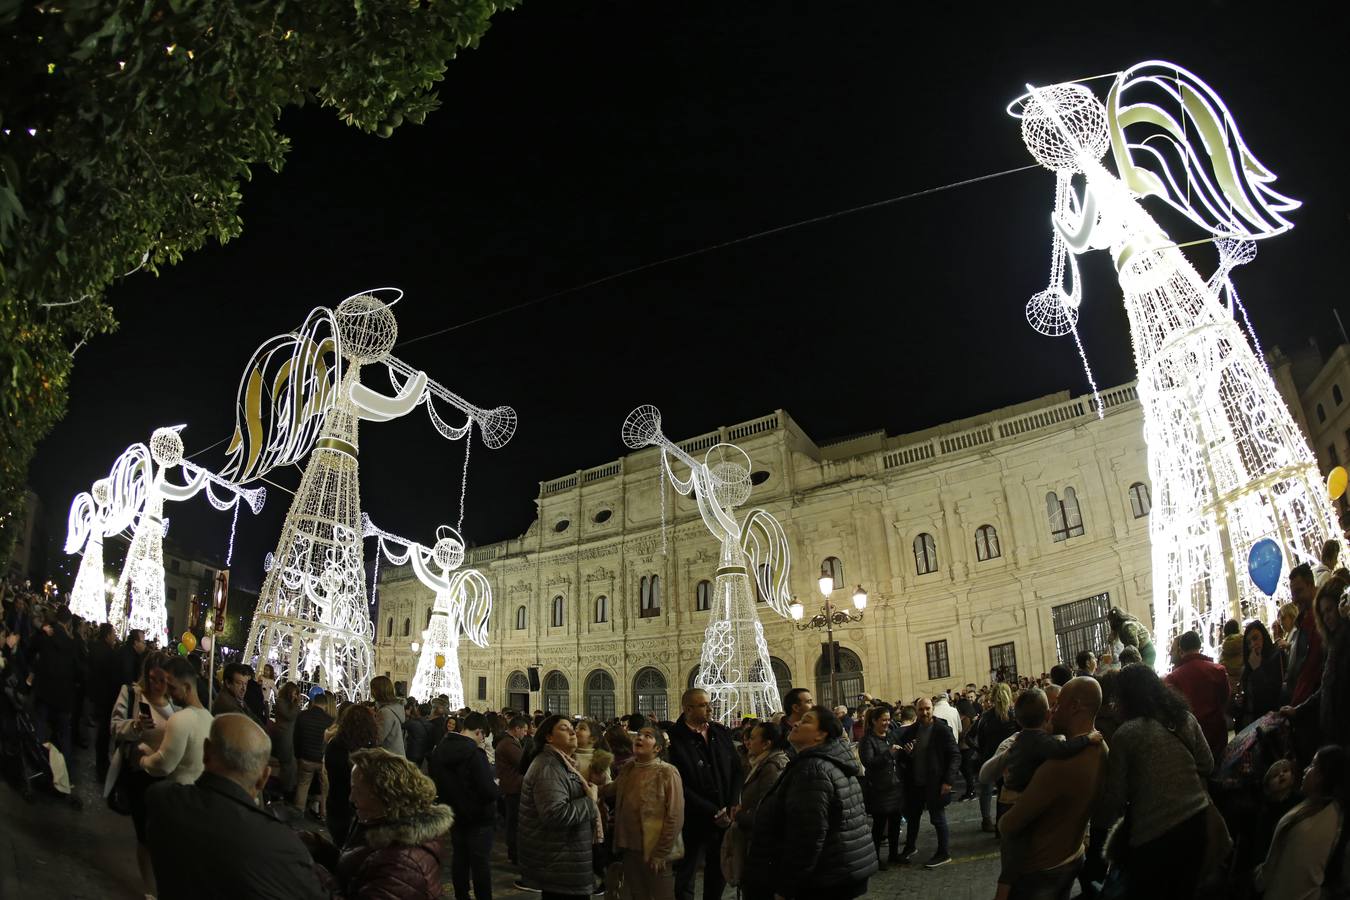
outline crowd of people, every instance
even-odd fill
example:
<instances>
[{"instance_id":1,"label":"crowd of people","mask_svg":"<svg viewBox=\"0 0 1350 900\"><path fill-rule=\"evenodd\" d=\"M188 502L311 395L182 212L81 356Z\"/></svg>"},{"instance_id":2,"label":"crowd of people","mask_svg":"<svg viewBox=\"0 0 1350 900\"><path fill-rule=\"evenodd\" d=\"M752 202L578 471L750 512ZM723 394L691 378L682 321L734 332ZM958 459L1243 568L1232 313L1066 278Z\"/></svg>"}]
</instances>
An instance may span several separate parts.
<instances>
[{"instance_id":1,"label":"crowd of people","mask_svg":"<svg viewBox=\"0 0 1350 900\"><path fill-rule=\"evenodd\" d=\"M1321 567L1297 566L1288 577L1292 601L1274 622L1224 623L1218 660L1204 655L1202 635L1187 631L1172 641L1161 678L1148 628L1119 610L1110 611L1110 646L1082 652L1038 678L997 671L992 681L892 703L862 694L851 707L819 705L807 687L788 690L779 713L728 727L714 721L708 692L685 691L675 720L635 714L606 721L536 711L451 709L447 697L402 698L388 677L375 677L362 701L278 680L271 666L224 665L210 683L200 657L156 649L138 631L119 641L109 625L79 622L57 599L4 585L0 664L10 705L31 719L38 742L67 758L90 746L108 804L127 817L146 897L196 897L202 892L192 848L208 846L236 864L212 869L214 896L439 898L446 866L456 898L491 900L494 849L503 849L522 889L555 898L595 896L692 900L701 874L703 898L846 898L867 895L872 876L893 866L938 868L951 862L949 804L977 801L980 830L997 839L1000 863L994 898L1219 896L1311 898L1346 894L1347 731L1350 727L1350 571L1337 567L1338 546L1329 543Z\"/></svg>"}]
</instances>

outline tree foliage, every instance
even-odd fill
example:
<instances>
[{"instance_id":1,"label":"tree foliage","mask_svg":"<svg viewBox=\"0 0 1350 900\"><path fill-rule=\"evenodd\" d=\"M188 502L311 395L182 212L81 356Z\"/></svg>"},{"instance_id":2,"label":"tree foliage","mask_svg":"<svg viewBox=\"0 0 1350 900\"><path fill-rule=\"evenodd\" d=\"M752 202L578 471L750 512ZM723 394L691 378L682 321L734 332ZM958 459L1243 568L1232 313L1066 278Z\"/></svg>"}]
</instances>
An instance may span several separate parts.
<instances>
[{"instance_id":1,"label":"tree foliage","mask_svg":"<svg viewBox=\"0 0 1350 900\"><path fill-rule=\"evenodd\" d=\"M116 327L103 293L114 280L140 268L154 272L212 240L225 242L241 233L240 184L258 163L279 171L289 146L276 124L285 107L312 102L331 107L349 125L387 138L403 122L419 123L438 106L436 87L458 49L476 46L495 12L517 5L516 0L214 0L0 0L0 423L0 518L21 503L28 465L38 442L63 415L74 352L88 338ZM0 532L0 554L7 554L11 536Z\"/></svg>"}]
</instances>

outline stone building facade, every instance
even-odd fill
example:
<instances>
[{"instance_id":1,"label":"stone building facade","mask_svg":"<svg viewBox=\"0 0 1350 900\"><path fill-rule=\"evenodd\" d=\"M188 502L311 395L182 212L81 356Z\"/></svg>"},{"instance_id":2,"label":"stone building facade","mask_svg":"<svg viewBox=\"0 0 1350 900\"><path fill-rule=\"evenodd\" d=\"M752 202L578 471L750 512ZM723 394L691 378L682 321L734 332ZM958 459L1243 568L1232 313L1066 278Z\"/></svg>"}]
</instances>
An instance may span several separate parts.
<instances>
[{"instance_id":1,"label":"stone building facade","mask_svg":"<svg viewBox=\"0 0 1350 900\"><path fill-rule=\"evenodd\" d=\"M1133 384L1104 391L1105 418L1096 417L1090 396L1071 397L1064 392L910 434L891 436L878 432L818 445L784 411L678 442L696 457L721 440L737 443L754 461L752 506L763 506L780 520L791 542L793 588L810 618L824 603L817 584L823 568L836 578L831 602L846 609L858 585L870 596L863 619L837 630L837 693L847 701L863 691L887 698L909 698L969 682L986 683L994 670L1036 675L1084 648L1100 650L1106 641L1105 612L1114 604L1150 622L1149 485L1140 409ZM495 595L488 650L461 643L461 666L467 702L481 708L507 705L605 717L637 710L676 714L679 694L693 681L707 620L705 583L713 580L718 548L690 500L676 495L660 476L658 451L651 449L540 484L537 518L520 538L470 550L466 563L487 575ZM379 578L376 669L409 684L417 662L412 646L429 620L432 597L407 569L384 567ZM779 685L811 687L822 702L831 696L825 631L801 628L759 605ZM538 667L539 692L530 692L529 667Z\"/></svg>"}]
</instances>

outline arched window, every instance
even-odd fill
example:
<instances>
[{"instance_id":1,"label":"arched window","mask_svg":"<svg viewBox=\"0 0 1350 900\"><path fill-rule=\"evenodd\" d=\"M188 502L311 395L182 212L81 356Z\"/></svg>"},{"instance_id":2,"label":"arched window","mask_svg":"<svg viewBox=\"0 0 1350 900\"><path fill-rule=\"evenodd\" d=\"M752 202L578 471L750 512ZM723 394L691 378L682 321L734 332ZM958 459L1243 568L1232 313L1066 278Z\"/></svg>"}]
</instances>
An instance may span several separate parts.
<instances>
[{"instance_id":1,"label":"arched window","mask_svg":"<svg viewBox=\"0 0 1350 900\"><path fill-rule=\"evenodd\" d=\"M394 620L392 616L387 620L387 629L386 636L391 638L393 636L394 628Z\"/></svg>"},{"instance_id":2,"label":"arched window","mask_svg":"<svg viewBox=\"0 0 1350 900\"><path fill-rule=\"evenodd\" d=\"M1333 384L1332 393L1334 403L1339 406L1343 401L1343 394L1338 384Z\"/></svg>"},{"instance_id":3,"label":"arched window","mask_svg":"<svg viewBox=\"0 0 1350 900\"><path fill-rule=\"evenodd\" d=\"M842 563L836 556L829 556L822 560L821 567L821 577L828 576L832 579L834 589L838 589L845 586L844 577L844 572Z\"/></svg>"},{"instance_id":4,"label":"arched window","mask_svg":"<svg viewBox=\"0 0 1350 900\"><path fill-rule=\"evenodd\" d=\"M1129 496L1133 517L1137 519L1148 516L1151 510L1151 498L1148 486L1138 481L1129 487Z\"/></svg>"},{"instance_id":5,"label":"arched window","mask_svg":"<svg viewBox=\"0 0 1350 900\"><path fill-rule=\"evenodd\" d=\"M1316 407L1316 412L1319 424L1321 423L1325 423L1326 419L1325 411L1323 405L1319 403Z\"/></svg>"},{"instance_id":6,"label":"arched window","mask_svg":"<svg viewBox=\"0 0 1350 900\"><path fill-rule=\"evenodd\" d=\"M426 613L426 622L424 626L424 630L430 627L433 610L433 608L429 607Z\"/></svg>"},{"instance_id":7,"label":"arched window","mask_svg":"<svg viewBox=\"0 0 1350 900\"><path fill-rule=\"evenodd\" d=\"M757 573L754 582L754 588L757 602L763 603L767 602L762 590L761 585L766 582L770 581L768 564L760 564L757 568Z\"/></svg>"},{"instance_id":8,"label":"arched window","mask_svg":"<svg viewBox=\"0 0 1350 900\"><path fill-rule=\"evenodd\" d=\"M914 540L913 547L917 576L937 572L938 564L935 541L931 533L920 533Z\"/></svg>"},{"instance_id":9,"label":"arched window","mask_svg":"<svg viewBox=\"0 0 1350 900\"><path fill-rule=\"evenodd\" d=\"M615 685L613 678L605 670L597 669L589 674L585 682L584 699L586 712L589 717L601 722L609 721L615 717L616 702Z\"/></svg>"},{"instance_id":10,"label":"arched window","mask_svg":"<svg viewBox=\"0 0 1350 900\"><path fill-rule=\"evenodd\" d=\"M816 665L816 690L815 695L818 703L830 706L845 704L852 701L865 690L862 663L855 651L836 645L836 654L834 662L834 681L838 690L838 698L832 695L830 674L831 662L827 654L822 652L818 658Z\"/></svg>"},{"instance_id":11,"label":"arched window","mask_svg":"<svg viewBox=\"0 0 1350 900\"><path fill-rule=\"evenodd\" d=\"M975 543L977 555L977 561L984 561L999 558L1001 554L996 528L989 524L985 524L976 529L975 536Z\"/></svg>"},{"instance_id":12,"label":"arched window","mask_svg":"<svg viewBox=\"0 0 1350 900\"><path fill-rule=\"evenodd\" d=\"M527 622L527 612L526 607L522 605L517 608L515 620L515 630L525 630Z\"/></svg>"},{"instance_id":13,"label":"arched window","mask_svg":"<svg viewBox=\"0 0 1350 900\"><path fill-rule=\"evenodd\" d=\"M403 627L403 636L406 637L411 635L411 619L406 617Z\"/></svg>"},{"instance_id":14,"label":"arched window","mask_svg":"<svg viewBox=\"0 0 1350 900\"><path fill-rule=\"evenodd\" d=\"M640 597L640 617L655 617L660 615L660 577L656 575L644 576L640 579L639 591Z\"/></svg>"},{"instance_id":15,"label":"arched window","mask_svg":"<svg viewBox=\"0 0 1350 900\"><path fill-rule=\"evenodd\" d=\"M696 586L696 611L706 611L710 610L711 596L711 583L707 580L700 580Z\"/></svg>"},{"instance_id":16,"label":"arched window","mask_svg":"<svg viewBox=\"0 0 1350 900\"><path fill-rule=\"evenodd\" d=\"M608 599L606 595L601 595L596 598L595 607L595 623L607 623L609 618L608 607Z\"/></svg>"},{"instance_id":17,"label":"arched window","mask_svg":"<svg viewBox=\"0 0 1350 900\"><path fill-rule=\"evenodd\" d=\"M770 664L777 686L779 698L783 697L792 687L792 678L790 669L784 661L776 657L770 657Z\"/></svg>"},{"instance_id":18,"label":"arched window","mask_svg":"<svg viewBox=\"0 0 1350 900\"><path fill-rule=\"evenodd\" d=\"M667 720L669 716L668 697L666 679L660 671L651 667L640 669L634 678L634 707L639 714L654 714L659 721Z\"/></svg>"},{"instance_id":19,"label":"arched window","mask_svg":"<svg viewBox=\"0 0 1350 900\"><path fill-rule=\"evenodd\" d=\"M1052 537L1055 542L1061 542L1071 537L1081 536L1085 533L1079 506L1074 488L1066 486L1062 500L1054 491L1048 493L1046 497L1047 514Z\"/></svg>"},{"instance_id":20,"label":"arched window","mask_svg":"<svg viewBox=\"0 0 1350 900\"><path fill-rule=\"evenodd\" d=\"M552 599L551 610L551 627L562 627L564 623L564 599L561 595L557 595Z\"/></svg>"},{"instance_id":21,"label":"arched window","mask_svg":"<svg viewBox=\"0 0 1350 900\"><path fill-rule=\"evenodd\" d=\"M696 687L697 679L702 665L696 665L689 673L687 681L687 688L692 689Z\"/></svg>"},{"instance_id":22,"label":"arched window","mask_svg":"<svg viewBox=\"0 0 1350 900\"><path fill-rule=\"evenodd\" d=\"M557 670L548 674L543 683L543 702L544 710L550 714L569 715L569 704L570 686L568 680L564 674Z\"/></svg>"}]
</instances>

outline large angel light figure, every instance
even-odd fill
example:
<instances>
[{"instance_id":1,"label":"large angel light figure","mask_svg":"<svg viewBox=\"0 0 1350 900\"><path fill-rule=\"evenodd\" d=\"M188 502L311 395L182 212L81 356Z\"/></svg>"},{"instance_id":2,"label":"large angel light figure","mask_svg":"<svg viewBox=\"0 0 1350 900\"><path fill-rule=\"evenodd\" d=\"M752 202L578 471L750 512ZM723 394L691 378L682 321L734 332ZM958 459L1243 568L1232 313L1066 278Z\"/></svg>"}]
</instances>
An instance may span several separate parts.
<instances>
[{"instance_id":1,"label":"large angel light figure","mask_svg":"<svg viewBox=\"0 0 1350 900\"><path fill-rule=\"evenodd\" d=\"M446 694L450 709L459 709L466 705L458 658L459 637L461 633L479 647L487 647L487 631L492 605L491 587L485 576L475 569L459 569L465 558L464 542L456 530L447 526L438 527L436 544L430 548L382 530L366 516L364 535L378 538L380 552L394 565L409 564L420 582L434 592L435 598L427 628L421 635L418 663L409 695L424 700Z\"/></svg>"},{"instance_id":2,"label":"large angel light figure","mask_svg":"<svg viewBox=\"0 0 1350 900\"><path fill-rule=\"evenodd\" d=\"M762 626L754 604L749 573L753 568L760 596L780 615L788 618L791 601L789 586L790 557L785 533L776 519L763 509L754 509L739 523L732 512L748 500L751 492L749 455L733 444L718 443L709 449L701 463L663 436L658 408L644 404L631 412L622 425L622 439L629 448L659 447L662 469L680 495L694 495L702 520L722 545L696 686L708 690L714 719L729 725L743 716L767 717L781 707ZM684 479L676 475L673 460L685 465L690 472Z\"/></svg>"},{"instance_id":3,"label":"large angel light figure","mask_svg":"<svg viewBox=\"0 0 1350 900\"><path fill-rule=\"evenodd\" d=\"M1131 329L1153 491L1151 520L1155 640L1165 647L1180 631L1197 630L1209 651L1215 651L1224 619L1272 618L1277 599L1261 594L1244 572L1251 545L1269 537L1282 547L1288 564L1316 560L1321 543L1335 532L1333 515L1314 458L1262 362L1247 343L1237 321L1229 270L1254 256L1250 241L1277 235L1292 227L1283 214L1299 205L1271 189L1274 177L1248 149L1222 100L1192 73L1170 63L1151 61L1117 74L1104 103L1078 82L1032 88L1008 108L1021 122L1023 140L1037 161L1057 174L1051 285L1027 304L1028 321L1044 334L1075 333L1081 295L1074 254L1108 247L1114 259ZM1140 203L1157 197L1213 236L1220 251L1220 268L1207 283ZM1117 172L1113 175L1101 161L1108 148Z\"/></svg>"},{"instance_id":4,"label":"large angel light figure","mask_svg":"<svg viewBox=\"0 0 1350 900\"><path fill-rule=\"evenodd\" d=\"M373 627L367 610L358 470L358 422L389 422L424 404L436 430L449 440L468 439L477 425L488 448L502 447L515 432L515 412L508 407L481 411L392 355L398 328L392 309L402 292L385 288L350 296L333 309L316 308L298 332L275 336L256 350L240 384L235 435L227 451L232 456L224 474L244 484L281 465L297 464L310 455L263 585L249 635L245 658L274 665L278 679L318 685L352 700L367 695L373 660ZM385 395L361 383L362 368L378 365L385 367L395 392ZM441 400L468 416L462 427L448 424L432 402Z\"/></svg>"},{"instance_id":5,"label":"large angel light figure","mask_svg":"<svg viewBox=\"0 0 1350 900\"><path fill-rule=\"evenodd\" d=\"M122 637L132 630L143 630L146 639L168 645L163 540L168 526L164 514L164 501L184 501L204 492L213 506L221 511L234 508L246 501L255 515L261 510L266 495L265 488L241 488L185 459L180 426L154 430L148 446L137 442L119 457L109 481L109 502L100 524L76 525L77 510L87 506L78 496L72 509L72 533L87 528L89 543L98 529L107 537L130 526L133 534L108 613L108 620ZM82 565L78 576L85 576L81 590L89 593L94 576ZM173 469L181 469L185 480L182 484L168 478ZM101 539L96 553L101 557ZM93 605L86 597L81 603Z\"/></svg>"}]
</instances>

